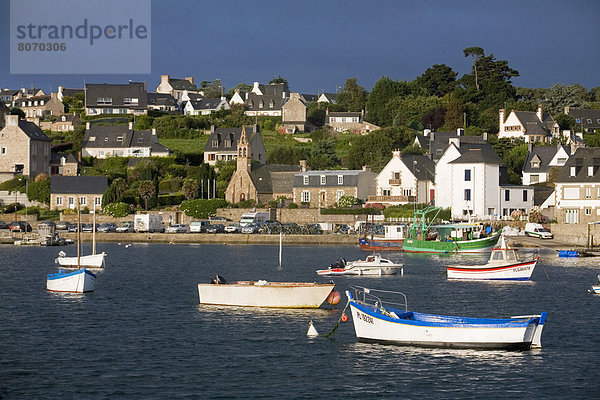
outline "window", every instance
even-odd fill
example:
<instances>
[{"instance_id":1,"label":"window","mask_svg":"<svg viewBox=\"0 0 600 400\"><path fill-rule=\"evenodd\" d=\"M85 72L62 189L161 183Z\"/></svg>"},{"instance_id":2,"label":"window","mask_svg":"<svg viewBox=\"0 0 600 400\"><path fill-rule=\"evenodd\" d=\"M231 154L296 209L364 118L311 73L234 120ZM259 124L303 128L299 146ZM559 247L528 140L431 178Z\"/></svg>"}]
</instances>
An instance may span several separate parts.
<instances>
[{"instance_id":1,"label":"window","mask_svg":"<svg viewBox=\"0 0 600 400\"><path fill-rule=\"evenodd\" d=\"M578 219L579 214L579 210L575 209L568 209L566 210L565 211L565 223L570 224L578 224L579 222L579 217Z\"/></svg>"},{"instance_id":2,"label":"window","mask_svg":"<svg viewBox=\"0 0 600 400\"><path fill-rule=\"evenodd\" d=\"M527 190L523 190L523 201L526 202L528 198L528 192Z\"/></svg>"},{"instance_id":3,"label":"window","mask_svg":"<svg viewBox=\"0 0 600 400\"><path fill-rule=\"evenodd\" d=\"M138 103L138 98L124 98L124 105L137 105Z\"/></svg>"},{"instance_id":4,"label":"window","mask_svg":"<svg viewBox=\"0 0 600 400\"><path fill-rule=\"evenodd\" d=\"M1 147L0 150L0 154L6 154L7 152L7 148L5 147Z\"/></svg>"},{"instance_id":5,"label":"window","mask_svg":"<svg viewBox=\"0 0 600 400\"><path fill-rule=\"evenodd\" d=\"M465 189L464 192L464 200L466 201L470 201L471 199L471 189Z\"/></svg>"},{"instance_id":6,"label":"window","mask_svg":"<svg viewBox=\"0 0 600 400\"><path fill-rule=\"evenodd\" d=\"M588 166L588 176L593 176L594 174L594 167L592 166Z\"/></svg>"},{"instance_id":7,"label":"window","mask_svg":"<svg viewBox=\"0 0 600 400\"><path fill-rule=\"evenodd\" d=\"M403 196L407 196L407 197L412 195L412 189L408 188L410 189L403 189Z\"/></svg>"},{"instance_id":8,"label":"window","mask_svg":"<svg viewBox=\"0 0 600 400\"><path fill-rule=\"evenodd\" d=\"M218 141L216 140L212 140L212 146L213 148L217 148L218 146Z\"/></svg>"},{"instance_id":9,"label":"window","mask_svg":"<svg viewBox=\"0 0 600 400\"><path fill-rule=\"evenodd\" d=\"M97 98L97 104L100 105L112 105L112 98Z\"/></svg>"},{"instance_id":10,"label":"window","mask_svg":"<svg viewBox=\"0 0 600 400\"><path fill-rule=\"evenodd\" d=\"M539 183L539 175L535 174L531 174L533 175L530 175L530 183Z\"/></svg>"},{"instance_id":11,"label":"window","mask_svg":"<svg viewBox=\"0 0 600 400\"><path fill-rule=\"evenodd\" d=\"M94 200L95 207L96 206L100 206L101 204L101 199L103 198L99 197L95 197Z\"/></svg>"},{"instance_id":12,"label":"window","mask_svg":"<svg viewBox=\"0 0 600 400\"><path fill-rule=\"evenodd\" d=\"M471 170L469 169L465 169L464 174L464 180L467 181L471 181Z\"/></svg>"},{"instance_id":13,"label":"window","mask_svg":"<svg viewBox=\"0 0 600 400\"><path fill-rule=\"evenodd\" d=\"M308 191L303 191L301 195L301 202L306 203L310 202L310 192Z\"/></svg>"},{"instance_id":14,"label":"window","mask_svg":"<svg viewBox=\"0 0 600 400\"><path fill-rule=\"evenodd\" d=\"M90 142L93 142L97 139L96 138L95 136L91 136L89 139Z\"/></svg>"},{"instance_id":15,"label":"window","mask_svg":"<svg viewBox=\"0 0 600 400\"><path fill-rule=\"evenodd\" d=\"M592 195L591 197L591 189L593 188L589 187L586 187L585 190L585 199L591 199Z\"/></svg>"},{"instance_id":16,"label":"window","mask_svg":"<svg viewBox=\"0 0 600 400\"><path fill-rule=\"evenodd\" d=\"M120 136L115 139L119 142L122 142L123 141L123 137L121 136Z\"/></svg>"},{"instance_id":17,"label":"window","mask_svg":"<svg viewBox=\"0 0 600 400\"><path fill-rule=\"evenodd\" d=\"M269 104L269 108L273 109L275 105L274 100L271 100Z\"/></svg>"},{"instance_id":18,"label":"window","mask_svg":"<svg viewBox=\"0 0 600 400\"><path fill-rule=\"evenodd\" d=\"M343 175L338 175L338 185L343 185Z\"/></svg>"},{"instance_id":19,"label":"window","mask_svg":"<svg viewBox=\"0 0 600 400\"><path fill-rule=\"evenodd\" d=\"M63 202L63 198L59 196L60 197L56 197L56 205L58 206L62 206Z\"/></svg>"},{"instance_id":20,"label":"window","mask_svg":"<svg viewBox=\"0 0 600 400\"><path fill-rule=\"evenodd\" d=\"M382 196L390 196L391 194L391 190L389 189L382 189Z\"/></svg>"},{"instance_id":21,"label":"window","mask_svg":"<svg viewBox=\"0 0 600 400\"><path fill-rule=\"evenodd\" d=\"M68 204L70 208L71 206L71 209L74 205L74 199L73 197L69 197L68 200Z\"/></svg>"},{"instance_id":22,"label":"window","mask_svg":"<svg viewBox=\"0 0 600 400\"><path fill-rule=\"evenodd\" d=\"M320 184L322 185L326 185L326 177L325 175L321 175L320 178Z\"/></svg>"},{"instance_id":23,"label":"window","mask_svg":"<svg viewBox=\"0 0 600 400\"><path fill-rule=\"evenodd\" d=\"M143 138L138 138L137 141L137 143L142 143L143 142Z\"/></svg>"},{"instance_id":24,"label":"window","mask_svg":"<svg viewBox=\"0 0 600 400\"><path fill-rule=\"evenodd\" d=\"M336 201L339 201L341 197L345 196L344 195L344 191L337 191L336 194Z\"/></svg>"},{"instance_id":25,"label":"window","mask_svg":"<svg viewBox=\"0 0 600 400\"><path fill-rule=\"evenodd\" d=\"M540 168L540 162L538 161L533 161L532 159L531 163L531 167L534 168Z\"/></svg>"},{"instance_id":26,"label":"window","mask_svg":"<svg viewBox=\"0 0 600 400\"><path fill-rule=\"evenodd\" d=\"M565 164L567 160L567 158L557 158L557 165L561 166Z\"/></svg>"},{"instance_id":27,"label":"window","mask_svg":"<svg viewBox=\"0 0 600 400\"><path fill-rule=\"evenodd\" d=\"M264 101L262 100L261 99L259 103L259 107L260 109L264 108Z\"/></svg>"},{"instance_id":28,"label":"window","mask_svg":"<svg viewBox=\"0 0 600 400\"><path fill-rule=\"evenodd\" d=\"M590 125L592 122L592 120L591 119L587 119L587 121Z\"/></svg>"},{"instance_id":29,"label":"window","mask_svg":"<svg viewBox=\"0 0 600 400\"><path fill-rule=\"evenodd\" d=\"M592 214L591 212L591 208L585 208L585 215L587 215L588 216Z\"/></svg>"},{"instance_id":30,"label":"window","mask_svg":"<svg viewBox=\"0 0 600 400\"><path fill-rule=\"evenodd\" d=\"M225 141L225 147L226 147L230 148L232 144L232 141L228 139L226 140Z\"/></svg>"},{"instance_id":31,"label":"window","mask_svg":"<svg viewBox=\"0 0 600 400\"><path fill-rule=\"evenodd\" d=\"M310 176L307 175L303 176L303 183L304 185L308 185L309 183L309 177Z\"/></svg>"},{"instance_id":32,"label":"window","mask_svg":"<svg viewBox=\"0 0 600 400\"><path fill-rule=\"evenodd\" d=\"M577 118L576 119L576 123L580 123L581 121L581 119Z\"/></svg>"},{"instance_id":33,"label":"window","mask_svg":"<svg viewBox=\"0 0 600 400\"><path fill-rule=\"evenodd\" d=\"M570 176L572 177L576 176L576 168L577 167L573 166L571 167L570 168Z\"/></svg>"},{"instance_id":34,"label":"window","mask_svg":"<svg viewBox=\"0 0 600 400\"><path fill-rule=\"evenodd\" d=\"M505 196L503 197L505 197L505 201L510 201L510 190L505 190L505 194L504 192Z\"/></svg>"},{"instance_id":35,"label":"window","mask_svg":"<svg viewBox=\"0 0 600 400\"><path fill-rule=\"evenodd\" d=\"M82 197L84 196L80 197L79 201L80 203L80 205L85 206L86 204L86 199L87 201L86 197Z\"/></svg>"}]
</instances>

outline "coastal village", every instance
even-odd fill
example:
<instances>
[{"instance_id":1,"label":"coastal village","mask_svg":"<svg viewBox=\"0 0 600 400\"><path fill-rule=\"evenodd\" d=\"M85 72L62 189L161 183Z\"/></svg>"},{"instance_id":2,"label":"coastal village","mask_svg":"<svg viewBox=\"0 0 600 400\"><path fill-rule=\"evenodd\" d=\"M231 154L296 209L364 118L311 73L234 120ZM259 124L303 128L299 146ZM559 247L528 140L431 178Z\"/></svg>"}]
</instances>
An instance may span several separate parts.
<instances>
[{"instance_id":1,"label":"coastal village","mask_svg":"<svg viewBox=\"0 0 600 400\"><path fill-rule=\"evenodd\" d=\"M34 87L0 90L0 203L6 220L27 220L32 226L45 219L74 220L77 208L97 213L100 221L119 223L132 220L134 214L154 213L162 216L165 228L213 217L236 222L244 211L268 211L270 219L289 224L318 224L327 231L354 232L358 222L411 220L414 208L428 205L447 210L447 220L505 222L521 229L526 222L544 223L559 239L581 246L597 246L600 240L595 224L600 214L600 148L594 146L600 133L600 113L597 92L583 90L585 96L578 103L566 95L557 100L552 92L565 87L547 89L544 102L527 90L513 91L512 108L487 108L486 124L470 125L467 105L456 109L459 84L452 75L439 79L440 66L433 66L415 81L422 86L414 91L423 104L400 104L391 116L382 116L386 108L376 105L408 83L382 78L369 93L350 78L337 93L306 94L291 91L288 82L280 76L267 83L241 84L227 92L219 80L197 83L194 77L177 78L164 74L153 88L147 82L111 83L86 83L80 88L59 87L53 92ZM441 99L432 106L422 99L435 99Z\"/></svg>"}]
</instances>

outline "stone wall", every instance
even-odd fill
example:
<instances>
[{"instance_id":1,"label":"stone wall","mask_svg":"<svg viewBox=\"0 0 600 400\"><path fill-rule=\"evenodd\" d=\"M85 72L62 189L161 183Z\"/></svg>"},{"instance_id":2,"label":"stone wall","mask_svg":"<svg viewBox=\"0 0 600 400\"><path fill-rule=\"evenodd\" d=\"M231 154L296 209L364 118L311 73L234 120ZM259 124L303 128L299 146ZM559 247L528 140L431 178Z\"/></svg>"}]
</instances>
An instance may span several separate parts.
<instances>
[{"instance_id":1,"label":"stone wall","mask_svg":"<svg viewBox=\"0 0 600 400\"><path fill-rule=\"evenodd\" d=\"M551 224L550 229L553 234L555 239L571 243L580 246L588 246L588 236L593 248L594 247L600 246L600 224Z\"/></svg>"}]
</instances>

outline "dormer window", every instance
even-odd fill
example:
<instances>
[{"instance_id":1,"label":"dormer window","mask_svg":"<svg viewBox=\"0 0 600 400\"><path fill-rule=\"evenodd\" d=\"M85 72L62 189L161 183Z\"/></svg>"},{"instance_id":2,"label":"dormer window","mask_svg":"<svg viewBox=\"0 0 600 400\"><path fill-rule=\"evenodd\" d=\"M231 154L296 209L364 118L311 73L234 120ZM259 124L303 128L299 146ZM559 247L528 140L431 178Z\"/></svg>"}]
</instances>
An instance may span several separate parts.
<instances>
[{"instance_id":1,"label":"dormer window","mask_svg":"<svg viewBox=\"0 0 600 400\"><path fill-rule=\"evenodd\" d=\"M96 138L95 136L91 136L89 139L90 142L93 142L97 139Z\"/></svg>"},{"instance_id":2,"label":"dormer window","mask_svg":"<svg viewBox=\"0 0 600 400\"><path fill-rule=\"evenodd\" d=\"M212 146L213 148L217 148L218 146L218 141L216 140L212 140Z\"/></svg>"},{"instance_id":3,"label":"dormer window","mask_svg":"<svg viewBox=\"0 0 600 400\"><path fill-rule=\"evenodd\" d=\"M577 167L573 166L571 167L570 168L570 176L572 177L576 176L576 168Z\"/></svg>"},{"instance_id":4,"label":"dormer window","mask_svg":"<svg viewBox=\"0 0 600 400\"><path fill-rule=\"evenodd\" d=\"M326 177L325 175L321 175L320 178L320 183L321 185L325 185L326 183Z\"/></svg>"},{"instance_id":5,"label":"dormer window","mask_svg":"<svg viewBox=\"0 0 600 400\"><path fill-rule=\"evenodd\" d=\"M100 105L111 105L112 103L112 98L97 98L97 104Z\"/></svg>"},{"instance_id":6,"label":"dormer window","mask_svg":"<svg viewBox=\"0 0 600 400\"><path fill-rule=\"evenodd\" d=\"M261 99L259 103L259 107L260 109L264 108L264 101L262 100Z\"/></svg>"},{"instance_id":7,"label":"dormer window","mask_svg":"<svg viewBox=\"0 0 600 400\"><path fill-rule=\"evenodd\" d=\"M557 165L561 166L565 164L567 160L566 158L558 158L557 161Z\"/></svg>"},{"instance_id":8,"label":"dormer window","mask_svg":"<svg viewBox=\"0 0 600 400\"><path fill-rule=\"evenodd\" d=\"M269 108L273 109L275 105L274 102L274 100L271 100L269 104Z\"/></svg>"},{"instance_id":9,"label":"dormer window","mask_svg":"<svg viewBox=\"0 0 600 400\"><path fill-rule=\"evenodd\" d=\"M534 168L540 168L540 163L541 162L532 160L531 163L531 167Z\"/></svg>"},{"instance_id":10,"label":"dormer window","mask_svg":"<svg viewBox=\"0 0 600 400\"><path fill-rule=\"evenodd\" d=\"M588 176L593 176L594 174L594 167L592 166L588 166Z\"/></svg>"},{"instance_id":11,"label":"dormer window","mask_svg":"<svg viewBox=\"0 0 600 400\"><path fill-rule=\"evenodd\" d=\"M230 148L232 143L231 144L231 140L225 140L225 147L226 147Z\"/></svg>"},{"instance_id":12,"label":"dormer window","mask_svg":"<svg viewBox=\"0 0 600 400\"><path fill-rule=\"evenodd\" d=\"M343 183L343 175L338 175L338 185L343 185L344 181Z\"/></svg>"},{"instance_id":13,"label":"dormer window","mask_svg":"<svg viewBox=\"0 0 600 400\"><path fill-rule=\"evenodd\" d=\"M116 138L117 141L122 142L123 141L123 137L120 136Z\"/></svg>"},{"instance_id":14,"label":"dormer window","mask_svg":"<svg viewBox=\"0 0 600 400\"><path fill-rule=\"evenodd\" d=\"M307 175L303 176L303 183L304 185L308 185L309 183L309 177L310 176Z\"/></svg>"}]
</instances>

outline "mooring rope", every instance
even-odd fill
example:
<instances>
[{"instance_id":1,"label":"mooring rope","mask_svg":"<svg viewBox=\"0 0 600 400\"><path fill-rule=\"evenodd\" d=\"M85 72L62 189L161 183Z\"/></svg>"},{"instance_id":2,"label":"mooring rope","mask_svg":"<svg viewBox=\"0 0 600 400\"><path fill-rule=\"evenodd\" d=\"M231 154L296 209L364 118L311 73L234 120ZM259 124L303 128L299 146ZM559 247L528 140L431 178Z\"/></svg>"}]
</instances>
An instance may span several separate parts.
<instances>
[{"instance_id":1,"label":"mooring rope","mask_svg":"<svg viewBox=\"0 0 600 400\"><path fill-rule=\"evenodd\" d=\"M330 337L337 329L342 319L345 314L344 314L349 305L350 301L348 301L341 314L341 315L333 329L328 333L322 336L326 337Z\"/></svg>"}]
</instances>

